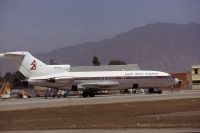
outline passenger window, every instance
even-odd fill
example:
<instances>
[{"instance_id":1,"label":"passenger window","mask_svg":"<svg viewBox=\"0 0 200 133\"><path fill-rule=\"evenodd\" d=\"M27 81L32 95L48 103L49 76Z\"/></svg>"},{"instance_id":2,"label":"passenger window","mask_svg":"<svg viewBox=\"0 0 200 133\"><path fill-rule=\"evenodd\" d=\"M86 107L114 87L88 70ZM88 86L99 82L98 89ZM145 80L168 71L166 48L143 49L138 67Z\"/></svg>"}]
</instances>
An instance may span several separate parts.
<instances>
[{"instance_id":1,"label":"passenger window","mask_svg":"<svg viewBox=\"0 0 200 133\"><path fill-rule=\"evenodd\" d=\"M196 75L197 73L198 75L198 69L194 69Z\"/></svg>"}]
</instances>

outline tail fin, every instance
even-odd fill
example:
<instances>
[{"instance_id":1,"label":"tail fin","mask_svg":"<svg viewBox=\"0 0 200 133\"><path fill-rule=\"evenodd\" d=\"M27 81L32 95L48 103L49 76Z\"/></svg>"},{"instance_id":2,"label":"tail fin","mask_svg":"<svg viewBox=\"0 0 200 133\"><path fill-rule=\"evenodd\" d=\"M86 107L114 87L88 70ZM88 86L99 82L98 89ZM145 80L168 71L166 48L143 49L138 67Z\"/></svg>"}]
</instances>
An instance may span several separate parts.
<instances>
[{"instance_id":1,"label":"tail fin","mask_svg":"<svg viewBox=\"0 0 200 133\"><path fill-rule=\"evenodd\" d=\"M42 76L48 76L46 75L56 74L60 73L67 72L70 70L70 65L48 65L46 64L34 57L28 52L8 52L6 53L0 54L0 57L3 57L11 61L17 65L17 69L19 69L19 70L25 77L30 78Z\"/></svg>"},{"instance_id":2,"label":"tail fin","mask_svg":"<svg viewBox=\"0 0 200 133\"><path fill-rule=\"evenodd\" d=\"M46 64L34 57L28 52L9 52L1 54L0 53L0 57L3 57L11 61L17 65L17 69L19 69L19 70L25 77L30 78L55 74L66 72L68 72L70 69L70 65L48 65Z\"/></svg>"},{"instance_id":3,"label":"tail fin","mask_svg":"<svg viewBox=\"0 0 200 133\"><path fill-rule=\"evenodd\" d=\"M43 74L44 69L47 65L31 55L29 52L9 52L7 53L1 54L0 56L5 58L9 60L17 65L17 69L19 69L19 70L24 76L28 78L37 76L41 76L41 74Z\"/></svg>"}]
</instances>

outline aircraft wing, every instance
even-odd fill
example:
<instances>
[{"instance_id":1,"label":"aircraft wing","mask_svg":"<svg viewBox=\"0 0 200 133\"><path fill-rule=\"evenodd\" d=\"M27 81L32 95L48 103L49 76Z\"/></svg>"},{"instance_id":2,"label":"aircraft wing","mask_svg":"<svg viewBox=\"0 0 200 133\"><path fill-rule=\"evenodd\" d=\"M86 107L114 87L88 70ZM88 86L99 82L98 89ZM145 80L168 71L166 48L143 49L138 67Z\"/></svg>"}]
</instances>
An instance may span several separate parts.
<instances>
[{"instance_id":1,"label":"aircraft wing","mask_svg":"<svg viewBox=\"0 0 200 133\"><path fill-rule=\"evenodd\" d=\"M84 81L78 84L80 86L86 88L107 88L119 85L119 83L118 82L103 80L105 81Z\"/></svg>"}]
</instances>

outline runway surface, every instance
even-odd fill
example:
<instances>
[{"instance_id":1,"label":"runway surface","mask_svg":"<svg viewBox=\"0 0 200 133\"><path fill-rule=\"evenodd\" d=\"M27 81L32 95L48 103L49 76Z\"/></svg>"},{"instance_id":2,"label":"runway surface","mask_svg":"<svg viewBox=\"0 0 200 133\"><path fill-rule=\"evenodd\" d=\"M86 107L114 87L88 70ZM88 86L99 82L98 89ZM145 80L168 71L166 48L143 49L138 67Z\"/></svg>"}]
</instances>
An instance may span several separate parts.
<instances>
[{"instance_id":1,"label":"runway surface","mask_svg":"<svg viewBox=\"0 0 200 133\"><path fill-rule=\"evenodd\" d=\"M9 131L0 131L0 133L170 133L168 132L173 133L199 133L200 131L198 128L192 128L194 129L186 128L170 128L165 129L86 129L80 130L82 129L75 130L71 129L73 130L25 130Z\"/></svg>"},{"instance_id":2,"label":"runway surface","mask_svg":"<svg viewBox=\"0 0 200 133\"><path fill-rule=\"evenodd\" d=\"M200 90L181 90L183 91L176 92L172 92L164 91L163 94L153 94L149 95L141 94L134 95L136 94L120 95L109 95L99 96L91 98L67 97L69 98L54 98L56 99L51 98L47 99L41 98L21 99L9 99L1 100L0 103L0 111L19 110L37 108L59 107L65 106L82 105L100 104L113 103L131 102L146 101L155 101L162 100L177 99L196 98L200 98Z\"/></svg>"}]
</instances>

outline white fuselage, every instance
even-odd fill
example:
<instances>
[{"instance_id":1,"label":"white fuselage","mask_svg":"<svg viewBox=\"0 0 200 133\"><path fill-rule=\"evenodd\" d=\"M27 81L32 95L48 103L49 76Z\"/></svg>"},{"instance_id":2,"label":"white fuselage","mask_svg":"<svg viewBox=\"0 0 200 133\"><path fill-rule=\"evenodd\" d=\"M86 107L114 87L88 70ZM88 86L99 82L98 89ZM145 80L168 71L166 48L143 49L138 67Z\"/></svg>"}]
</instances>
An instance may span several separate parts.
<instances>
[{"instance_id":1,"label":"white fuselage","mask_svg":"<svg viewBox=\"0 0 200 133\"><path fill-rule=\"evenodd\" d=\"M138 88L164 88L169 87L174 85L177 81L174 79L167 73L156 71L97 71L99 72L92 71L90 72L69 72L51 75L38 77L34 77L29 79L28 82L36 85L40 85L52 87L63 87L84 83L92 83L105 82L109 83L109 81L116 82L120 83L110 87L106 88L111 90L116 89L133 88L133 85L136 84ZM56 82L50 82L43 79L48 79L48 77L54 77L55 81ZM63 81L59 80L57 83L55 79L63 78ZM40 82L37 82L39 78ZM103 89L103 88L104 87L100 88Z\"/></svg>"}]
</instances>

